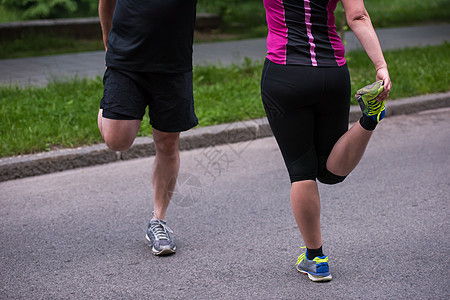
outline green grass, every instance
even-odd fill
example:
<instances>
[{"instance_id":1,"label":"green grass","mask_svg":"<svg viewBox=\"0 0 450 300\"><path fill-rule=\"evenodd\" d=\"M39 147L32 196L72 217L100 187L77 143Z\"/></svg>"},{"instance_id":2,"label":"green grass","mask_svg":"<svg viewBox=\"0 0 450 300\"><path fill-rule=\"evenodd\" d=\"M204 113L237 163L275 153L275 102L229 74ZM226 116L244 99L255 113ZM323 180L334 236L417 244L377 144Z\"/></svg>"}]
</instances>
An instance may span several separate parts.
<instances>
[{"instance_id":1,"label":"green grass","mask_svg":"<svg viewBox=\"0 0 450 300\"><path fill-rule=\"evenodd\" d=\"M393 87L390 95L391 99L407 97L437 92L445 92L450 90L450 43L443 44L445 45L421 48L414 48L384 52L385 58L387 62ZM371 78L366 74L374 74L373 67L367 55L363 52L351 52L347 58L349 68L351 76L352 94L356 93L357 88L369 84L375 80L374 76Z\"/></svg>"},{"instance_id":2,"label":"green grass","mask_svg":"<svg viewBox=\"0 0 450 300\"><path fill-rule=\"evenodd\" d=\"M376 28L386 27L403 26L428 23L447 23L450 19L450 0L369 0L365 0L364 2L367 9Z\"/></svg>"},{"instance_id":3,"label":"green grass","mask_svg":"<svg viewBox=\"0 0 450 300\"><path fill-rule=\"evenodd\" d=\"M40 34L36 34L32 35L28 35L23 38L14 40L10 42L4 43L0 47L0 59L26 57L72 53L91 51L103 50L104 46L102 40L98 39L93 40L87 39L75 39L71 37L65 37L51 36Z\"/></svg>"},{"instance_id":4,"label":"green grass","mask_svg":"<svg viewBox=\"0 0 450 300\"><path fill-rule=\"evenodd\" d=\"M0 152L2 156L21 154L42 151L57 147L72 147L94 143L99 141L100 137L95 127L96 113L98 109L98 101L102 94L102 84L101 79L95 80L74 80L58 83L52 83L44 88L33 87L24 89L17 87L0 87L0 114L2 121L0 125Z\"/></svg>"},{"instance_id":5,"label":"green grass","mask_svg":"<svg viewBox=\"0 0 450 300\"><path fill-rule=\"evenodd\" d=\"M218 14L222 17L223 23L219 30L216 32L230 34L238 38L246 38L261 37L267 35L266 17L263 2L259 0L248 0L244 1L236 0L199 0L197 8L198 12L206 12Z\"/></svg>"},{"instance_id":6,"label":"green grass","mask_svg":"<svg viewBox=\"0 0 450 300\"><path fill-rule=\"evenodd\" d=\"M221 14L223 21L222 27L211 32L196 35L196 42L203 42L262 37L267 36L267 31L264 6L261 0L198 0L198 12L207 12ZM450 0L365 0L365 4L369 12L375 28L414 25L432 23L444 23L450 21ZM86 51L103 50L103 45L100 40L79 40L69 37L41 36L28 35L14 41L0 41L0 59L68 53ZM8 11L0 5L0 23L20 20L20 13ZM336 24L340 27L342 13L336 12ZM79 12L72 14L76 18L81 16Z\"/></svg>"},{"instance_id":7,"label":"green grass","mask_svg":"<svg viewBox=\"0 0 450 300\"><path fill-rule=\"evenodd\" d=\"M259 100L260 98L259 83L262 67L262 62L252 62L248 60L241 66L220 67L216 66L202 67L196 67L194 73L194 98L196 101L196 112L202 126L224 123L261 117L265 113Z\"/></svg>"},{"instance_id":8,"label":"green grass","mask_svg":"<svg viewBox=\"0 0 450 300\"><path fill-rule=\"evenodd\" d=\"M0 23L13 22L17 21L21 21L20 14L17 12L13 10L9 10L4 7L1 4L0 7Z\"/></svg>"},{"instance_id":9,"label":"green grass","mask_svg":"<svg viewBox=\"0 0 450 300\"><path fill-rule=\"evenodd\" d=\"M0 157L39 152L61 147L72 147L102 142L96 123L99 101L102 96L102 78L88 80L75 79L64 82L54 82L43 88L32 87L22 88L11 86L0 87ZM264 117L264 112L260 98L260 76L263 62L247 62L241 66L220 67L216 66L198 67L194 68L194 91L196 110L201 126L205 126L222 123ZM390 51L384 52L388 63L393 84L391 99L407 97L429 93L450 91L449 73L450 67L450 43L439 46ZM347 56L352 82L352 95L358 88L375 81L375 72L370 61L363 52L351 52ZM139 136L148 136L151 132L147 115L143 121Z\"/></svg>"},{"instance_id":10,"label":"green grass","mask_svg":"<svg viewBox=\"0 0 450 300\"><path fill-rule=\"evenodd\" d=\"M365 0L364 2L372 18L374 25L378 27L387 27L425 23L432 22L448 22L450 15L450 0ZM219 14L223 17L225 24L222 30L233 32L244 30L246 34L256 34L261 31L265 24L265 15L262 0L198 0L197 8L199 12L206 12ZM89 4L85 0L77 11L70 13L70 17L85 17L97 15L96 0ZM0 23L6 22L19 21L23 19L21 12L9 10L0 4Z\"/></svg>"},{"instance_id":11,"label":"green grass","mask_svg":"<svg viewBox=\"0 0 450 300\"><path fill-rule=\"evenodd\" d=\"M402 26L415 25L431 23L447 23L450 19L450 0L365 0L364 3L371 17L372 22L376 28ZM265 18L265 13L262 1L258 0L199 0L198 5L198 11L203 12L209 12L220 14L224 20L224 24L218 32L231 33L238 33L242 37L260 37L265 36L267 32ZM342 15L339 11L342 6L339 1L336 16L336 23L339 28Z\"/></svg>"}]
</instances>

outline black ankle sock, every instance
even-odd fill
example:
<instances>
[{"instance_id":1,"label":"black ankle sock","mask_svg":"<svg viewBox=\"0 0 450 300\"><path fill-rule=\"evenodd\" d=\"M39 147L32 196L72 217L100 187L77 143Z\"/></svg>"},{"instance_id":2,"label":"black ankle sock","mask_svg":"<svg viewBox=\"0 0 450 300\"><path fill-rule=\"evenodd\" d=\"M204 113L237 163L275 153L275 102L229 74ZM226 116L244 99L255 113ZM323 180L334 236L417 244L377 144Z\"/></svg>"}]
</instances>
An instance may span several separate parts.
<instances>
[{"instance_id":1,"label":"black ankle sock","mask_svg":"<svg viewBox=\"0 0 450 300\"><path fill-rule=\"evenodd\" d=\"M318 256L324 256L322 249L322 245L320 248L316 249L311 249L307 248L307 259L310 260L311 260Z\"/></svg>"},{"instance_id":2,"label":"black ankle sock","mask_svg":"<svg viewBox=\"0 0 450 300\"><path fill-rule=\"evenodd\" d=\"M375 129L378 123L371 117L369 117L364 114L363 114L359 121L362 127L367 130L371 131Z\"/></svg>"}]
</instances>

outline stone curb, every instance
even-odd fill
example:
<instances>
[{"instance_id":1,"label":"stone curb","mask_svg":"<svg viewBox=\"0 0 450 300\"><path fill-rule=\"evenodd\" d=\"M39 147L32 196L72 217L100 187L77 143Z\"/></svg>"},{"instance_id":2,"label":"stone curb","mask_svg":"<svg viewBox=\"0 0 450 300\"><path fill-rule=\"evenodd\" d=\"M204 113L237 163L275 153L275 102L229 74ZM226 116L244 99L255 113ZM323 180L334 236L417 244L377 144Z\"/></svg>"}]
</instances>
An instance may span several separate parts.
<instances>
[{"instance_id":1,"label":"stone curb","mask_svg":"<svg viewBox=\"0 0 450 300\"><path fill-rule=\"evenodd\" d=\"M101 29L100 22L98 17L90 17L88 18L60 19L34 20L17 22L3 23L0 24L0 41L8 41L23 37L24 33L30 33L34 34L39 33L44 33L58 35L68 35L79 38L101 38ZM222 24L222 18L218 15L206 13L197 13L196 22L196 30L203 30L216 29Z\"/></svg>"},{"instance_id":2,"label":"stone curb","mask_svg":"<svg viewBox=\"0 0 450 300\"><path fill-rule=\"evenodd\" d=\"M100 144L72 149L57 150L31 155L27 155L0 159L0 182L15 179L52 173L72 169L79 168L125 160L147 157L155 155L155 147L152 139L148 137L136 138L132 147L127 152L116 152L108 149L105 144ZM271 136L272 132L266 118L252 120L198 128L182 133L180 140L180 150L186 150L210 147L218 145L242 143L251 140ZM387 116L410 114L426 110L450 107L450 92L445 93L433 94L395 100L388 103ZM352 106L350 112L350 122L356 122L361 114L359 106ZM236 150L240 147L232 147Z\"/></svg>"}]
</instances>

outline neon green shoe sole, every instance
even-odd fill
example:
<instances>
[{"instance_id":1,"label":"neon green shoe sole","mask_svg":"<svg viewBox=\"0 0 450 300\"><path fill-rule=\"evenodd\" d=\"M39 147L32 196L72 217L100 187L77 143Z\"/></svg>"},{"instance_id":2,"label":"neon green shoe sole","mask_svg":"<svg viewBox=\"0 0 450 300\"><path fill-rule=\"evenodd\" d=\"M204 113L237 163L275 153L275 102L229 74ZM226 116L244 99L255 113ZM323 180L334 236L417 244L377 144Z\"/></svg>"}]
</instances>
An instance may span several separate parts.
<instances>
[{"instance_id":1,"label":"neon green shoe sole","mask_svg":"<svg viewBox=\"0 0 450 300\"><path fill-rule=\"evenodd\" d=\"M381 121L384 118L386 110L385 105L385 101L379 102L376 98L383 90L383 82L384 81L380 80L373 83L358 90L355 96L359 104L362 111L366 116L371 117L377 122Z\"/></svg>"}]
</instances>

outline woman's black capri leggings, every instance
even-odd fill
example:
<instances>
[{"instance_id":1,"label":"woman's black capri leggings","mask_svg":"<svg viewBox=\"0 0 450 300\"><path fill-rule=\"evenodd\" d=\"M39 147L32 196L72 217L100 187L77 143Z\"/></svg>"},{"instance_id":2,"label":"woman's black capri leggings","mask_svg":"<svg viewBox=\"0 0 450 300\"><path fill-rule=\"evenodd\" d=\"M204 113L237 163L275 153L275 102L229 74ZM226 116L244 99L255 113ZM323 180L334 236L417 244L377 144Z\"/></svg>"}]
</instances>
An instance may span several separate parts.
<instances>
[{"instance_id":1,"label":"woman's black capri leggings","mask_svg":"<svg viewBox=\"0 0 450 300\"><path fill-rule=\"evenodd\" d=\"M266 59L263 70L261 82L261 91L263 104L272 130L281 151L292 182L317 179L323 183L332 184L343 181L346 177L334 175L326 169L326 161L333 147L338 140L348 129L350 102L350 78L347 65L339 67L319 67L292 65L284 65L276 64Z\"/></svg>"}]
</instances>

